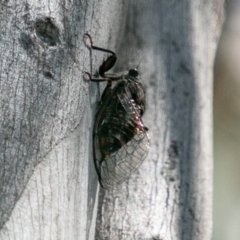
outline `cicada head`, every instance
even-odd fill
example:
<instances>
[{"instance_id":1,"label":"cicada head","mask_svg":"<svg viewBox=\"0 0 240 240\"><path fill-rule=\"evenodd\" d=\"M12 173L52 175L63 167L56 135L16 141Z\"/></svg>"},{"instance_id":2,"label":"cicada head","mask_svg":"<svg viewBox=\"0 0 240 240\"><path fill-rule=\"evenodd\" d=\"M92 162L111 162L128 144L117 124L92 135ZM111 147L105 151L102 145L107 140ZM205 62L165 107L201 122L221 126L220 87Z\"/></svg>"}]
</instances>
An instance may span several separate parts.
<instances>
[{"instance_id":1,"label":"cicada head","mask_svg":"<svg viewBox=\"0 0 240 240\"><path fill-rule=\"evenodd\" d=\"M130 69L128 73L128 75L137 79L138 79L139 73L138 75L138 70L136 69Z\"/></svg>"}]
</instances>

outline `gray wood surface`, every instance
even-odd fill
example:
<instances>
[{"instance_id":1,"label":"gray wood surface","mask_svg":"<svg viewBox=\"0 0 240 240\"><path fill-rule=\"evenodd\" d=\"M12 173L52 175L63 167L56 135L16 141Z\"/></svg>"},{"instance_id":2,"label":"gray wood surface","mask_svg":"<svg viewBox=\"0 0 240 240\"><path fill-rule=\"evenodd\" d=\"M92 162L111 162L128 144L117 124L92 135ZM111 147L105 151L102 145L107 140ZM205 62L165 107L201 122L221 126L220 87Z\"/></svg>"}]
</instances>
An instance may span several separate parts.
<instances>
[{"instance_id":1,"label":"gray wood surface","mask_svg":"<svg viewBox=\"0 0 240 240\"><path fill-rule=\"evenodd\" d=\"M220 31L223 3L219 1L154 1L77 1L73 2L57 1L25 2L17 1L0 3L0 68L1 72L0 87L0 239L54 239L95 239L119 239L185 239L211 239L212 186L212 74L214 57ZM102 62L103 54L94 52L90 53L83 41L84 32L90 33L96 45L113 49L118 55L119 59L114 71L118 72L133 68L141 62L139 69L143 82L147 88L147 109L143 119L148 128L151 139L151 149L146 159L137 172L125 183L107 191L100 189L98 199L98 185L92 157L92 130L99 92L98 84L83 81L82 72L91 68L94 72ZM102 83L99 90L105 87Z\"/></svg>"}]
</instances>

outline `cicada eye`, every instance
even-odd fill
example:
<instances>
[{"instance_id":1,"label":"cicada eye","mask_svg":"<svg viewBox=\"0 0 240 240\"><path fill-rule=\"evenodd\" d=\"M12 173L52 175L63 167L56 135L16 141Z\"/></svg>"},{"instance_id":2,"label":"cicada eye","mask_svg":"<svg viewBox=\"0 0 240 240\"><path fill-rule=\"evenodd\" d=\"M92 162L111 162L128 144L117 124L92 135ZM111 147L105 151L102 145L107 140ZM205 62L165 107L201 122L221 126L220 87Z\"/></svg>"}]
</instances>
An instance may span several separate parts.
<instances>
[{"instance_id":1,"label":"cicada eye","mask_svg":"<svg viewBox=\"0 0 240 240\"><path fill-rule=\"evenodd\" d=\"M138 73L137 69L130 69L128 74L133 77L138 77Z\"/></svg>"}]
</instances>

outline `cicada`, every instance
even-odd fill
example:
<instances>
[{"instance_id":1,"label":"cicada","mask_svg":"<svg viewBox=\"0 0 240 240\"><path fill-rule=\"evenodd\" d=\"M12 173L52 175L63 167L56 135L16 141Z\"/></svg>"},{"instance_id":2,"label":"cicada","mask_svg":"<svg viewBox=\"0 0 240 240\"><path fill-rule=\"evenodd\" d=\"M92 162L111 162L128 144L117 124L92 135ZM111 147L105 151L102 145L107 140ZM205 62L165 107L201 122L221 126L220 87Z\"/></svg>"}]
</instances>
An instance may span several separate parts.
<instances>
[{"instance_id":1,"label":"cicada","mask_svg":"<svg viewBox=\"0 0 240 240\"><path fill-rule=\"evenodd\" d=\"M100 106L96 115L93 131L93 157L100 184L104 189L121 183L130 177L130 176L141 164L145 158L149 150L149 137L147 133L148 129L144 124L142 119L146 106L146 89L140 81L139 75L137 69L131 69L127 72L119 74L114 74L106 73L116 64L117 56L113 51L95 46L93 44L91 36L88 34L84 35L90 39L90 48L99 51L110 53L110 56L103 62L98 71L100 78L94 78L89 72L85 72L90 81L97 82L106 81L107 85L101 96ZM117 83L112 87L113 82Z\"/></svg>"}]
</instances>

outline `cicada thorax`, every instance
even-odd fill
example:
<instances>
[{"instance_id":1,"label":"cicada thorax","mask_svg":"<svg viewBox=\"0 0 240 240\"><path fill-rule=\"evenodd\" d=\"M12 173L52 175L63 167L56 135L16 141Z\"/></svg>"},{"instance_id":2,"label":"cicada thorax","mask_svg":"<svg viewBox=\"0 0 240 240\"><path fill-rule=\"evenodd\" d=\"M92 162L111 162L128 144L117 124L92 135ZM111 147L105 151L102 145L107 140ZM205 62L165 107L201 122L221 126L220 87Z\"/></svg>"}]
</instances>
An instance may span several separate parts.
<instances>
[{"instance_id":1,"label":"cicada thorax","mask_svg":"<svg viewBox=\"0 0 240 240\"><path fill-rule=\"evenodd\" d=\"M108 106L104 111L104 119L99 125L97 134L99 141L99 148L103 159L105 159L128 143L135 135L139 131L145 131L144 126L142 122L141 117L145 109L145 90L142 84L139 83L139 82L126 80L118 84L115 89L112 90L114 93L109 101Z\"/></svg>"},{"instance_id":2,"label":"cicada thorax","mask_svg":"<svg viewBox=\"0 0 240 240\"><path fill-rule=\"evenodd\" d=\"M131 94L131 100L132 100L135 107L140 115L141 117L145 111L146 100L145 96L146 92L145 87L138 81L134 81L136 82L130 82L129 86L129 90Z\"/></svg>"}]
</instances>

